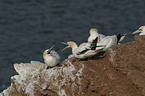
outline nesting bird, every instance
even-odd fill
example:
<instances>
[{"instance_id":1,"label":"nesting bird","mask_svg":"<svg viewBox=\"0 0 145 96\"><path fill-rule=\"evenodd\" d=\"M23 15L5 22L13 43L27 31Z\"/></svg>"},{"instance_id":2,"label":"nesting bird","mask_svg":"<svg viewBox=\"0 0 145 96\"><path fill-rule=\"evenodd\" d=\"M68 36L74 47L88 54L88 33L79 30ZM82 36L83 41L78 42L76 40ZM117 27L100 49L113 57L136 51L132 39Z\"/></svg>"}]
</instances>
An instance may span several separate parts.
<instances>
[{"instance_id":1,"label":"nesting bird","mask_svg":"<svg viewBox=\"0 0 145 96\"><path fill-rule=\"evenodd\" d=\"M88 43L93 41L96 37L98 37L97 46L104 46L103 51L105 51L113 45L115 45L119 43L117 42L121 42L124 38L126 35L125 33L122 37L120 34L116 36L117 35L110 36L106 36L102 34L99 34L97 29L92 29L94 28L90 29L90 33L89 31L90 35L88 39Z\"/></svg>"},{"instance_id":2,"label":"nesting bird","mask_svg":"<svg viewBox=\"0 0 145 96\"><path fill-rule=\"evenodd\" d=\"M98 40L98 36L95 40L94 39L92 43L85 43L81 44L78 48L78 46L75 42L71 41L67 42L67 44L68 46L66 47L71 47L72 49L72 53L74 57L81 59L85 59L85 58L93 56L99 52L101 51L99 50L101 50L105 47L103 46L98 46L96 45Z\"/></svg>"},{"instance_id":3,"label":"nesting bird","mask_svg":"<svg viewBox=\"0 0 145 96\"><path fill-rule=\"evenodd\" d=\"M98 42L97 46L101 46L105 45L103 49L103 51L105 51L113 45L115 45L122 41L126 35L126 32L122 37L119 33L119 35L107 36L100 40L100 42Z\"/></svg>"},{"instance_id":4,"label":"nesting bird","mask_svg":"<svg viewBox=\"0 0 145 96\"><path fill-rule=\"evenodd\" d=\"M113 45L116 45L117 43L117 36L115 35L111 36L107 36L101 40L98 44L98 46L102 45L106 45L107 46L103 48L103 51L105 51Z\"/></svg>"},{"instance_id":5,"label":"nesting bird","mask_svg":"<svg viewBox=\"0 0 145 96\"><path fill-rule=\"evenodd\" d=\"M63 49L63 50L70 47L72 48L72 56L71 54L68 58L74 57L80 59L85 59L85 58L93 56L100 52L104 52L105 51L113 45L115 45L122 41L125 38L126 34L126 33L122 36L119 34L120 35L106 36L102 34L99 34L97 29L92 29L94 28L90 29L89 34L90 32L90 36L88 38L88 42L85 42L81 44L78 46L75 42L71 41L70 41L66 43L62 42L64 44L69 45L67 46Z\"/></svg>"},{"instance_id":6,"label":"nesting bird","mask_svg":"<svg viewBox=\"0 0 145 96\"><path fill-rule=\"evenodd\" d=\"M44 51L43 54L44 61L49 67L53 67L57 65L60 61L60 57L56 51L52 50L53 49L53 45L51 48Z\"/></svg>"},{"instance_id":7,"label":"nesting bird","mask_svg":"<svg viewBox=\"0 0 145 96\"><path fill-rule=\"evenodd\" d=\"M132 33L133 34L139 33L139 35L145 35L145 26L141 26L139 29Z\"/></svg>"}]
</instances>

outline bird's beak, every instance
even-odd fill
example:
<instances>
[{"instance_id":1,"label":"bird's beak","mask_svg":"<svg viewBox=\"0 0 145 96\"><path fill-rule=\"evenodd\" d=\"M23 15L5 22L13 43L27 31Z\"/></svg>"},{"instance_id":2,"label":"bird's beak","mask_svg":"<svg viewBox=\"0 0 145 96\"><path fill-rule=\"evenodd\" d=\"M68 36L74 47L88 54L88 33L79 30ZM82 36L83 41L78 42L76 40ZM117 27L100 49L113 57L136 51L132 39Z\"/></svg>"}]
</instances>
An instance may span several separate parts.
<instances>
[{"instance_id":1,"label":"bird's beak","mask_svg":"<svg viewBox=\"0 0 145 96\"><path fill-rule=\"evenodd\" d=\"M131 34L135 34L141 32L139 29L135 31Z\"/></svg>"},{"instance_id":2,"label":"bird's beak","mask_svg":"<svg viewBox=\"0 0 145 96\"><path fill-rule=\"evenodd\" d=\"M63 42L59 42L62 44L67 45L67 43Z\"/></svg>"},{"instance_id":3,"label":"bird's beak","mask_svg":"<svg viewBox=\"0 0 145 96\"><path fill-rule=\"evenodd\" d=\"M50 48L49 49L50 52L54 47L56 45L54 45Z\"/></svg>"},{"instance_id":4,"label":"bird's beak","mask_svg":"<svg viewBox=\"0 0 145 96\"><path fill-rule=\"evenodd\" d=\"M63 51L71 46L67 46L60 51ZM68 45L68 44L64 42L60 42L61 44Z\"/></svg>"},{"instance_id":5,"label":"bird's beak","mask_svg":"<svg viewBox=\"0 0 145 96\"><path fill-rule=\"evenodd\" d=\"M70 46L67 46L60 51L63 51L68 48L70 48Z\"/></svg>"}]
</instances>

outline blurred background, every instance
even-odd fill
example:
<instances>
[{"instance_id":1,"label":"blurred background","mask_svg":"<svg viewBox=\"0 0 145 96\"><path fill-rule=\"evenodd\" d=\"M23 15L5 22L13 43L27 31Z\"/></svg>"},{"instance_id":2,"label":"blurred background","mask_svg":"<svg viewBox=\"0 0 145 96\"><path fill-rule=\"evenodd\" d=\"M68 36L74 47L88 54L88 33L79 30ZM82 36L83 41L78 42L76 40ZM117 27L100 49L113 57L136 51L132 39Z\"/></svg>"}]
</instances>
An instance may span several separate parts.
<instances>
[{"instance_id":1,"label":"blurred background","mask_svg":"<svg viewBox=\"0 0 145 96\"><path fill-rule=\"evenodd\" d=\"M128 34L122 43L128 42L134 40L133 35L130 34L141 26L145 24L145 1L143 0L74 0L16 0L0 0L0 92L7 88L10 84L10 77L17 74L14 69L13 66L14 63L21 63L21 62L25 63L34 60L43 62L42 54L44 50L54 45L57 48L63 49L64 45L60 44L60 42L65 42L71 40L76 42L79 44L84 41L87 41L88 35L89 37L89 32L90 28L98 28L99 32L105 35L121 34L128 33ZM61 62L71 53L71 49L68 49L63 52L59 51L59 53L61 56Z\"/></svg>"}]
</instances>

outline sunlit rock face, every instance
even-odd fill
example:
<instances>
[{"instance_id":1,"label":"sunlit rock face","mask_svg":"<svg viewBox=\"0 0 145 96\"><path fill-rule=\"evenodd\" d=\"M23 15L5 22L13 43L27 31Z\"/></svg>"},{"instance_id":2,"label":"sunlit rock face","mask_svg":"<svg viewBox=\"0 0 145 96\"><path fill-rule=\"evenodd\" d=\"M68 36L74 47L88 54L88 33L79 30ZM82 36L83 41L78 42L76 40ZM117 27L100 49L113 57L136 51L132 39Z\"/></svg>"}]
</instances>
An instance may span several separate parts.
<instances>
[{"instance_id":1,"label":"sunlit rock face","mask_svg":"<svg viewBox=\"0 0 145 96\"><path fill-rule=\"evenodd\" d=\"M50 95L50 94L53 96L57 95L62 96L67 96L67 92L65 88L68 87L72 93L71 93L72 95L74 90L75 91L76 89L79 90L79 86L81 83L81 78L84 65L82 63L82 67L80 69L76 70L75 68L69 60L65 60L63 65L59 67L55 67L50 69L47 69L48 66L45 64L41 63L37 61L32 61L29 63L14 64L14 67L17 72L20 75L16 75L12 77L11 76L12 83L11 87L10 87L2 93L2 95L7 96L11 96L13 95L11 94L6 94L10 92L10 89L14 88L15 89L13 90L18 92L12 96L15 96L19 93L19 95L26 96L24 95L33 96ZM78 89L77 88L78 86Z\"/></svg>"},{"instance_id":2,"label":"sunlit rock face","mask_svg":"<svg viewBox=\"0 0 145 96\"><path fill-rule=\"evenodd\" d=\"M87 60L72 62L72 58L67 59L63 62L62 66L57 66L50 69L47 69L47 65L43 63L36 61L32 61L29 63L14 64L14 67L18 74L12 77L11 78L11 86L5 90L0 94L2 96L94 96L145 96L145 49L145 36L135 36L135 41L130 42L113 46L108 50L105 57L99 58L96 56Z\"/></svg>"}]
</instances>

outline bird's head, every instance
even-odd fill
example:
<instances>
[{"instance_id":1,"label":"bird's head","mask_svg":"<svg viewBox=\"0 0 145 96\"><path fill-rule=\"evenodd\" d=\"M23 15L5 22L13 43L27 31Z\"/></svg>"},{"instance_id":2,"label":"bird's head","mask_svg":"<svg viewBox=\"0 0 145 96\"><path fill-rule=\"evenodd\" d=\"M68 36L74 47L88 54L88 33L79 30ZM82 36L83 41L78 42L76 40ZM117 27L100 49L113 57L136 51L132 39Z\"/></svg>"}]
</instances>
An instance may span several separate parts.
<instances>
[{"instance_id":1,"label":"bird's head","mask_svg":"<svg viewBox=\"0 0 145 96\"><path fill-rule=\"evenodd\" d=\"M90 29L89 33L90 31L90 34L92 34L98 33L98 30L94 28Z\"/></svg>"},{"instance_id":2,"label":"bird's head","mask_svg":"<svg viewBox=\"0 0 145 96\"><path fill-rule=\"evenodd\" d=\"M99 36L98 31L99 30L93 28L91 29L90 30L90 35L88 39L88 42L92 42L92 40L93 40L97 37Z\"/></svg>"},{"instance_id":3,"label":"bird's head","mask_svg":"<svg viewBox=\"0 0 145 96\"><path fill-rule=\"evenodd\" d=\"M145 26L141 26L139 29L139 30L144 31L145 31Z\"/></svg>"},{"instance_id":4,"label":"bird's head","mask_svg":"<svg viewBox=\"0 0 145 96\"><path fill-rule=\"evenodd\" d=\"M52 48L46 49L43 53L43 59L47 54L48 56L51 52L54 46L50 47Z\"/></svg>"},{"instance_id":5,"label":"bird's head","mask_svg":"<svg viewBox=\"0 0 145 96\"><path fill-rule=\"evenodd\" d=\"M139 29L132 33L133 34L140 33L144 32L145 34L145 26L141 26Z\"/></svg>"},{"instance_id":6,"label":"bird's head","mask_svg":"<svg viewBox=\"0 0 145 96\"><path fill-rule=\"evenodd\" d=\"M77 44L75 42L71 41L67 42L67 45L72 48L77 47Z\"/></svg>"},{"instance_id":7,"label":"bird's head","mask_svg":"<svg viewBox=\"0 0 145 96\"><path fill-rule=\"evenodd\" d=\"M66 46L66 47L62 49L62 51L66 49L72 47L70 48L74 49L78 47L76 43L72 41L68 41L70 42L64 43L64 42L62 43L69 46Z\"/></svg>"}]
</instances>

